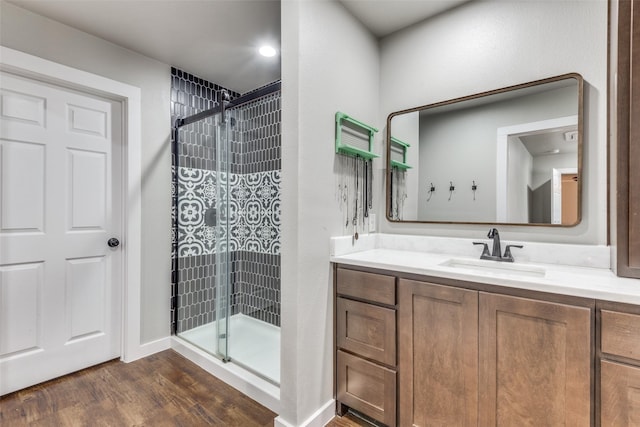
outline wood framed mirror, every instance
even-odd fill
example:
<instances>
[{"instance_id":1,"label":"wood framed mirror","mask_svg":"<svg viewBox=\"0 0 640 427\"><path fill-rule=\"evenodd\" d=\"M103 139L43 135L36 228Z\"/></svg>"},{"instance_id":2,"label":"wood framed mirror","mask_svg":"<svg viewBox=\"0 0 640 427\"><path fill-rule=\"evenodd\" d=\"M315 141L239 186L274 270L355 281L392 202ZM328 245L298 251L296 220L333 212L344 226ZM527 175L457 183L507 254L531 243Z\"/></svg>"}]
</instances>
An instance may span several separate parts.
<instances>
[{"instance_id":1,"label":"wood framed mirror","mask_svg":"<svg viewBox=\"0 0 640 427\"><path fill-rule=\"evenodd\" d=\"M437 223L507 224L568 227L580 224L582 205L583 111L584 80L578 73L570 73L395 112L388 116L386 142L387 220L396 222Z\"/></svg>"}]
</instances>

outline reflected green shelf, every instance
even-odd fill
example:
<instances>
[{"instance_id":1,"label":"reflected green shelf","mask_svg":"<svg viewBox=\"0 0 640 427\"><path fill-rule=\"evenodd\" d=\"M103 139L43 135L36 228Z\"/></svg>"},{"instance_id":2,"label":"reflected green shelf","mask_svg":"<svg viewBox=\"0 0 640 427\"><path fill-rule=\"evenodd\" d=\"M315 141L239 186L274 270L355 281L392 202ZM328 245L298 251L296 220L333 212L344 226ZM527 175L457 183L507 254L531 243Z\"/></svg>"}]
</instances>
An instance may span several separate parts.
<instances>
[{"instance_id":1,"label":"reflected green shelf","mask_svg":"<svg viewBox=\"0 0 640 427\"><path fill-rule=\"evenodd\" d=\"M407 164L394 160L392 160L390 161L392 169L393 168L397 168L403 170L407 170L412 168L413 167Z\"/></svg>"}]
</instances>

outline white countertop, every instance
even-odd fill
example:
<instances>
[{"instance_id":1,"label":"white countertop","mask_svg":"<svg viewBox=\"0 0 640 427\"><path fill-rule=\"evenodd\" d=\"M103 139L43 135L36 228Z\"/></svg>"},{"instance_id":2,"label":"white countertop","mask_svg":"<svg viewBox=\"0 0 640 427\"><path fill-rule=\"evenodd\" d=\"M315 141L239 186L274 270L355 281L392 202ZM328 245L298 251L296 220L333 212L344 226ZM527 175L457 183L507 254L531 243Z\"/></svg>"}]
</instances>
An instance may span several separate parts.
<instances>
[{"instance_id":1,"label":"white countertop","mask_svg":"<svg viewBox=\"0 0 640 427\"><path fill-rule=\"evenodd\" d=\"M360 242L361 250L345 250L347 239L341 237L332 239L332 251L331 262L394 271L446 278L528 290L544 292L640 305L640 280L617 277L609 268L555 264L526 261L518 261L518 254L514 248L515 263L506 266L498 265L496 270L491 268L497 264L506 264L493 261L477 262L478 258L453 253L436 253L402 249L382 247L385 241L376 236L369 241ZM502 267L519 269L520 265L524 269L535 269L535 277L526 271L502 271ZM472 264L467 267L442 265L452 260ZM586 262L598 265L603 264L597 260L603 255L595 252L594 259ZM488 269L474 267L473 263L487 265ZM462 238L464 245L469 245L470 241Z\"/></svg>"}]
</instances>

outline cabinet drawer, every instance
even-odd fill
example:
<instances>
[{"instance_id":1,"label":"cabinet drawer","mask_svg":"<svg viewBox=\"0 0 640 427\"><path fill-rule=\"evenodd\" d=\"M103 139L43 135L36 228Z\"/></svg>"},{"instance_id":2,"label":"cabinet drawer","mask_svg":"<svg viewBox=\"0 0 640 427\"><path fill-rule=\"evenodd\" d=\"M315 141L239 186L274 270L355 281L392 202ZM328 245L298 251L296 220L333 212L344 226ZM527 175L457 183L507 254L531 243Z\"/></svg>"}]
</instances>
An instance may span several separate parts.
<instances>
[{"instance_id":1,"label":"cabinet drawer","mask_svg":"<svg viewBox=\"0 0 640 427\"><path fill-rule=\"evenodd\" d=\"M337 343L338 347L358 354L385 364L395 366L396 362L396 314L395 310L343 298L337 298Z\"/></svg>"},{"instance_id":2,"label":"cabinet drawer","mask_svg":"<svg viewBox=\"0 0 640 427\"><path fill-rule=\"evenodd\" d=\"M344 404L373 418L391 427L396 426L396 372L339 350L337 354L337 399Z\"/></svg>"},{"instance_id":3,"label":"cabinet drawer","mask_svg":"<svg viewBox=\"0 0 640 427\"><path fill-rule=\"evenodd\" d=\"M640 368L607 361L601 361L601 412L600 419L602 427L617 427L636 426L640 425Z\"/></svg>"},{"instance_id":4,"label":"cabinet drawer","mask_svg":"<svg viewBox=\"0 0 640 427\"><path fill-rule=\"evenodd\" d=\"M640 361L640 317L639 315L603 310L601 312L601 346L602 352L614 355L635 359Z\"/></svg>"},{"instance_id":5,"label":"cabinet drawer","mask_svg":"<svg viewBox=\"0 0 640 427\"><path fill-rule=\"evenodd\" d=\"M395 284L395 277L338 268L337 271L337 293L341 295L349 296L383 304L395 305L396 301Z\"/></svg>"}]
</instances>

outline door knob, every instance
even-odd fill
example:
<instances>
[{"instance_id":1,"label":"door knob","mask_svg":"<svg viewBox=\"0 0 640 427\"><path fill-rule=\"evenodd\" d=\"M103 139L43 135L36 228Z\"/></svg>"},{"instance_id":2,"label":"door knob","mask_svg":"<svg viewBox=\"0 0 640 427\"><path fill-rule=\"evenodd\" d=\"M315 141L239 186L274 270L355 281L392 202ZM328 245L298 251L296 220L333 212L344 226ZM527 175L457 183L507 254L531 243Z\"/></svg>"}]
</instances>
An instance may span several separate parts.
<instances>
[{"instance_id":1,"label":"door knob","mask_svg":"<svg viewBox=\"0 0 640 427\"><path fill-rule=\"evenodd\" d=\"M118 247L120 243L118 239L116 238L110 238L107 243L108 246L112 248Z\"/></svg>"}]
</instances>

